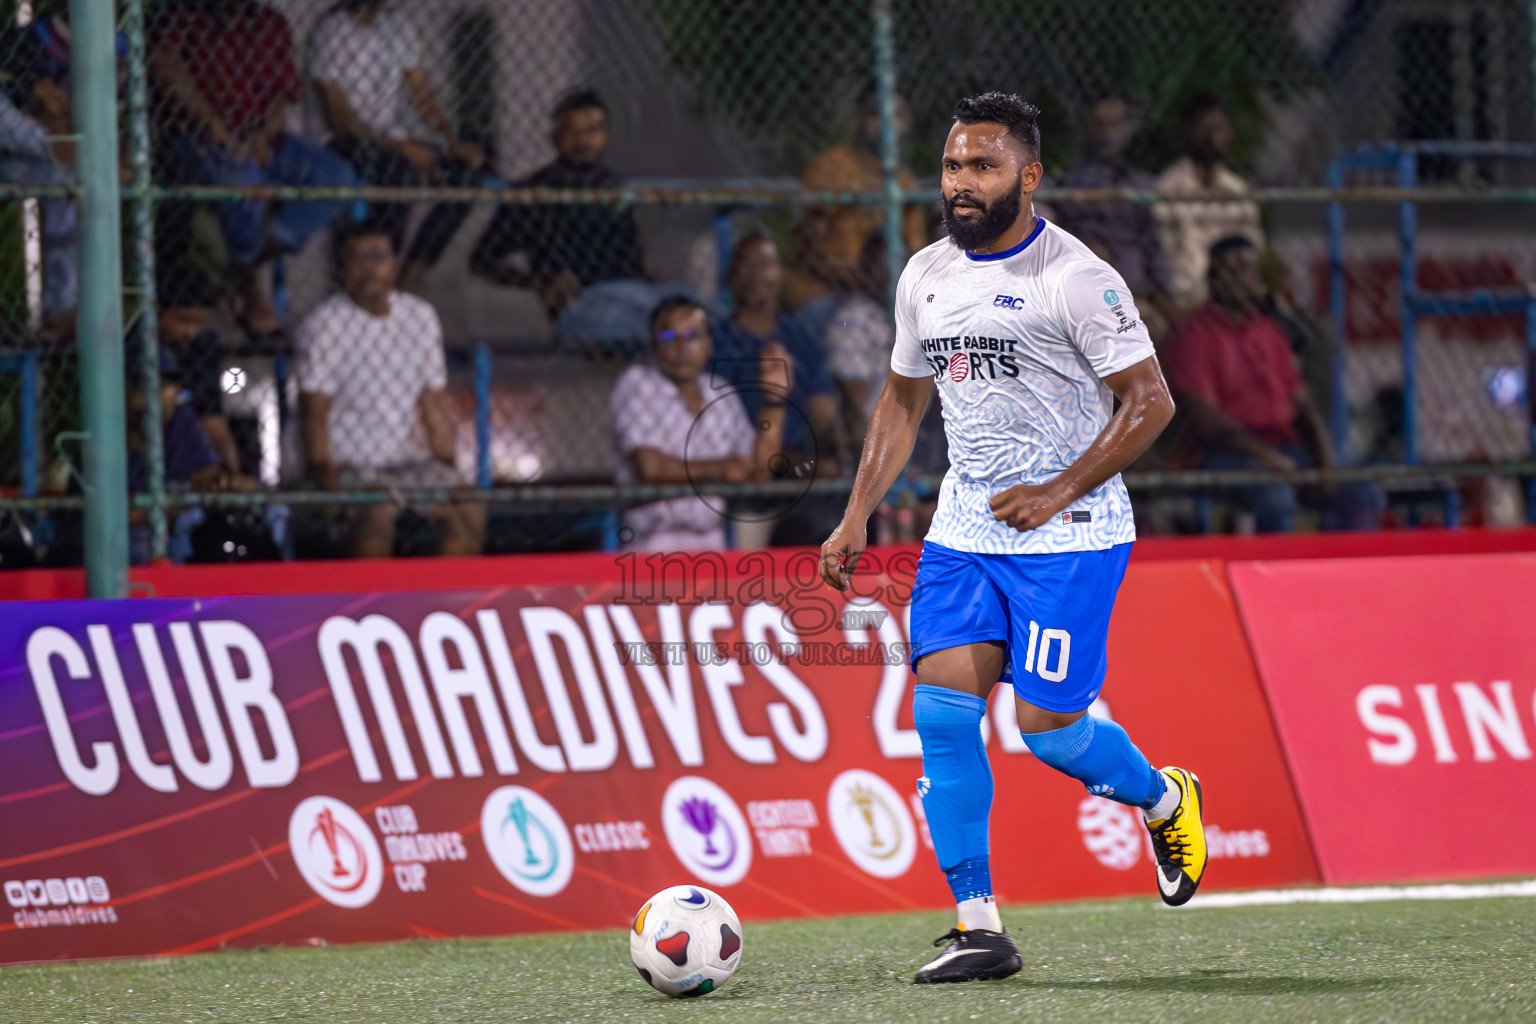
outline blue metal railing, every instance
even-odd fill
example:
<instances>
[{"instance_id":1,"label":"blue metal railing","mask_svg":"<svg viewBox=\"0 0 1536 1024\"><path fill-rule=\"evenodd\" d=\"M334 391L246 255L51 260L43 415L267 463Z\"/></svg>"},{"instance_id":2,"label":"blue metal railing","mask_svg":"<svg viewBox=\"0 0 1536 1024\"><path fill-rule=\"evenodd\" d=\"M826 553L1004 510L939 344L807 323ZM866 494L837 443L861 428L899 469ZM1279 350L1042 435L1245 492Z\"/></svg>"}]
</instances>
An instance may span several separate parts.
<instances>
[{"instance_id":1,"label":"blue metal railing","mask_svg":"<svg viewBox=\"0 0 1536 1024\"><path fill-rule=\"evenodd\" d=\"M1419 464L1417 397L1418 388L1417 321L1422 317L1500 314L1522 314L1525 320L1527 358L1526 391L1531 452L1536 455L1536 413L1531 394L1536 365L1536 284L1530 284L1524 294L1480 289L1451 292L1421 291L1417 281L1418 204L1403 200L1398 206L1401 355L1403 371L1402 427L1405 464ZM1339 153L1329 165L1326 182L1331 189L1344 188L1349 173L1366 171L1395 172L1397 186L1406 190L1418 187L1420 157L1431 156L1536 161L1536 144L1449 140L1364 144L1349 152ZM1342 203L1336 199L1328 203L1329 303L1337 335L1334 369L1333 432L1336 447L1342 451L1347 435L1347 404L1345 392L1345 370L1347 350L1347 300L1343 250L1345 219ZM1453 489L1444 495L1447 526L1459 521L1460 497ZM1528 520L1536 524L1536 477L1526 480Z\"/></svg>"},{"instance_id":2,"label":"blue metal railing","mask_svg":"<svg viewBox=\"0 0 1536 1024\"><path fill-rule=\"evenodd\" d=\"M41 458L38 423L38 392L40 357L34 349L16 353L0 354L0 374L14 373L19 376L19 422L18 427L23 497L38 496Z\"/></svg>"}]
</instances>

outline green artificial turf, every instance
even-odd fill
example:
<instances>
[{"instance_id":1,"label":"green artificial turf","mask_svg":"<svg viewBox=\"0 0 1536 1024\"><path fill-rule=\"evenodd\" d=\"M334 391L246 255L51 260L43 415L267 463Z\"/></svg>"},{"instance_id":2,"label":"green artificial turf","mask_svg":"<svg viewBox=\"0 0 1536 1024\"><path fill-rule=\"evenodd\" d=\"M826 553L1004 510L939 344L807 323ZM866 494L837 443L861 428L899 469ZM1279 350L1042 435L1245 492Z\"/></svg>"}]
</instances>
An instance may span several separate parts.
<instances>
[{"instance_id":1,"label":"green artificial turf","mask_svg":"<svg viewBox=\"0 0 1536 1024\"><path fill-rule=\"evenodd\" d=\"M928 942L951 926L949 914L929 913L746 924L743 966L721 990L696 1000L669 1000L646 987L629 963L625 931L363 946L222 952L175 959L30 966L0 969L0 1020L8 1022L170 1022L245 1021L385 1022L624 1021L631 1022L754 1021L851 1022L1009 1020L1095 1024L1107 1021L1483 1021L1536 1019L1536 899L1508 899L1168 910L1144 900L1008 908L1003 916L1024 950L1026 971L1002 982L914 987L910 975L932 952Z\"/></svg>"}]
</instances>

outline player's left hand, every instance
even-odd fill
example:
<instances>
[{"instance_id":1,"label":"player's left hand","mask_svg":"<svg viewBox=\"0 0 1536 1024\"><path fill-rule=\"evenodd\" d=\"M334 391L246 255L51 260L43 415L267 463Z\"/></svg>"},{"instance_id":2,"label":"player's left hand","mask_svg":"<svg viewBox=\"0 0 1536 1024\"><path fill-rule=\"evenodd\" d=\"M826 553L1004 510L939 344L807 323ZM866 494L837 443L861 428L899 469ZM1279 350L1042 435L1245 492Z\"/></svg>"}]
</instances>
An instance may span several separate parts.
<instances>
[{"instance_id":1,"label":"player's left hand","mask_svg":"<svg viewBox=\"0 0 1536 1024\"><path fill-rule=\"evenodd\" d=\"M1024 532L1038 527L1050 520L1068 503L1061 500L1049 485L1036 485L1018 484L994 495L989 501L994 518L1017 530Z\"/></svg>"}]
</instances>

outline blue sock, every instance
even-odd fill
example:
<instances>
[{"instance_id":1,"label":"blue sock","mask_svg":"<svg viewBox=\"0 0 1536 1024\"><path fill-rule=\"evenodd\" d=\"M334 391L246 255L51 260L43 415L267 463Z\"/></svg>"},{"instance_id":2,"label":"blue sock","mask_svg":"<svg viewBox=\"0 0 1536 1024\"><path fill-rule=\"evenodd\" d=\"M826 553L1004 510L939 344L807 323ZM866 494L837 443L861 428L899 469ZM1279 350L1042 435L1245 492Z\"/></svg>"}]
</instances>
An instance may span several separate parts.
<instances>
[{"instance_id":1,"label":"blue sock","mask_svg":"<svg viewBox=\"0 0 1536 1024\"><path fill-rule=\"evenodd\" d=\"M984 698L943 687L918 685L914 688L914 721L922 743L924 776L918 786L938 861L955 893L956 901L991 895L988 831L994 783L979 729L988 704Z\"/></svg>"},{"instance_id":2,"label":"blue sock","mask_svg":"<svg viewBox=\"0 0 1536 1024\"><path fill-rule=\"evenodd\" d=\"M978 857L965 859L945 872L946 878L957 904L967 900L992 895L990 876L989 856L983 855Z\"/></svg>"},{"instance_id":3,"label":"blue sock","mask_svg":"<svg viewBox=\"0 0 1536 1024\"><path fill-rule=\"evenodd\" d=\"M1109 720L1085 715L1076 722L1062 729L1022 735L1031 752L1042 762L1082 782L1089 792L1126 805L1150 809L1161 798L1166 788L1166 780L1134 745L1123 728Z\"/></svg>"}]
</instances>

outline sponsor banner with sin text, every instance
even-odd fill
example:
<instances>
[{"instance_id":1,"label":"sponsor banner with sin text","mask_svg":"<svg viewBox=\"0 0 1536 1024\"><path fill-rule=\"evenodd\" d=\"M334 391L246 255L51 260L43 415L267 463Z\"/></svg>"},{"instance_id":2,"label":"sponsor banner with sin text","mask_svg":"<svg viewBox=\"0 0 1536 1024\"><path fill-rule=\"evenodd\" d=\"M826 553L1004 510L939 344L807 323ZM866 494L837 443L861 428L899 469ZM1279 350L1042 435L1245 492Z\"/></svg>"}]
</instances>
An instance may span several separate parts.
<instances>
[{"instance_id":1,"label":"sponsor banner with sin text","mask_svg":"<svg viewBox=\"0 0 1536 1024\"><path fill-rule=\"evenodd\" d=\"M1520 809L1536 780L1536 644L1532 640L1532 595L1536 593L1536 554L1491 554L1233 564L1229 571L1326 882L1359 883L1536 874L1536 818Z\"/></svg>"}]
</instances>

